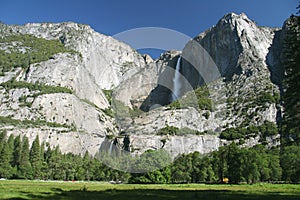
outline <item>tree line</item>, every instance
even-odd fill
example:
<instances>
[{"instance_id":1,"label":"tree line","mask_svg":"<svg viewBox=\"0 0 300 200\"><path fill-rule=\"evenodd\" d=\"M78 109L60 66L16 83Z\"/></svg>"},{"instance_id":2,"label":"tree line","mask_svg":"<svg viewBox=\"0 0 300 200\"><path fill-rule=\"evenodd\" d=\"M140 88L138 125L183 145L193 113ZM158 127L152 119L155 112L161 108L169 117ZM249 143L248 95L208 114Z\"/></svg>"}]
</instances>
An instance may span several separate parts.
<instances>
[{"instance_id":1,"label":"tree line","mask_svg":"<svg viewBox=\"0 0 300 200\"><path fill-rule=\"evenodd\" d=\"M100 162L100 160L93 157L87 152L83 155L75 155L72 153L63 154L60 150L58 146L51 148L50 145L43 142L41 144L38 135L30 145L28 138L25 136L22 137L19 135L15 137L13 135L7 136L6 131L0 131L0 177L12 179L32 179L55 180L85 180L98 181L121 180L127 180L129 175L128 173L118 171L110 168Z\"/></svg>"},{"instance_id":2,"label":"tree line","mask_svg":"<svg viewBox=\"0 0 300 200\"><path fill-rule=\"evenodd\" d=\"M12 135L8 136L3 130L0 134L0 177L15 179L33 179L56 180L78 180L103 181L118 180L131 183L222 183L226 182L235 183L245 182L250 183L279 181L294 182L299 182L300 178L300 146L288 146L281 152L279 148L269 149L262 145L258 145L251 148L240 148L237 144L233 142L229 145L221 147L216 151L204 155L197 152L187 154L183 154L176 158L172 164L161 169L150 172L137 174L124 172L112 169L101 162L97 155L92 157L87 151L84 155L75 155L71 153L62 154L58 146L52 149L49 144L40 143L38 135L30 146L28 137L19 135L15 137ZM140 165L147 166L147 159L142 159Z\"/></svg>"},{"instance_id":3,"label":"tree line","mask_svg":"<svg viewBox=\"0 0 300 200\"><path fill-rule=\"evenodd\" d=\"M274 182L278 181L293 182L300 182L300 146L289 146L282 153L278 147L270 150L263 145L257 145L251 148L241 148L234 142L229 145L220 147L218 151L215 151L209 154L203 155L198 152L191 153L186 155L184 154L175 160L172 165L160 170L143 174L133 174L129 182L134 183L225 183L227 182L236 184L238 183L245 182L249 184L260 182Z\"/></svg>"}]
</instances>

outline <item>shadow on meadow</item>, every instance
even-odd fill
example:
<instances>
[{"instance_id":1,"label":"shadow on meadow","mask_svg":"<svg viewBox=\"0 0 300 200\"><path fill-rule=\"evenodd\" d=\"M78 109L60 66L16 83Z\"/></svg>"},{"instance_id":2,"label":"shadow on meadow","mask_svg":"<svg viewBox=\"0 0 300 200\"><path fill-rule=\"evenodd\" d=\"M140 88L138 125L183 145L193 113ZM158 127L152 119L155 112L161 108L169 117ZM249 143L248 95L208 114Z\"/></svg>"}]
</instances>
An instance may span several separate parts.
<instances>
[{"instance_id":1,"label":"shadow on meadow","mask_svg":"<svg viewBox=\"0 0 300 200\"><path fill-rule=\"evenodd\" d=\"M175 190L153 189L142 189L126 190L110 189L102 191L89 191L77 190L65 191L61 189L57 188L53 188L51 193L46 192L46 193L33 194L29 193L22 193L28 198L11 198L10 200L36 199L55 200L61 199L72 200L88 200L93 199L102 200L133 200L137 199L146 200L168 200L181 199L188 200L192 199L211 200L211 199L216 200L239 200L243 199L250 200L258 199L269 200L298 200L300 196L292 195L281 195L275 192L259 194L255 193L247 193L239 191L215 190Z\"/></svg>"}]
</instances>

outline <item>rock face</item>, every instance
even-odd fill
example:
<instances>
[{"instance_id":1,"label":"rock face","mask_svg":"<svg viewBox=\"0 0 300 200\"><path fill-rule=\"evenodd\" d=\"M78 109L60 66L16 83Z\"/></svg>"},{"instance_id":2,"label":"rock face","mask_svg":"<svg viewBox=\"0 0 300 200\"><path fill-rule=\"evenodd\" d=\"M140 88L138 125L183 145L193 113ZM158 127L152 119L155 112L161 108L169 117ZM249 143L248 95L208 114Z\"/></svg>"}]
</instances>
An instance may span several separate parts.
<instances>
[{"instance_id":1,"label":"rock face","mask_svg":"<svg viewBox=\"0 0 300 200\"><path fill-rule=\"evenodd\" d=\"M197 151L204 154L214 150L228 142L219 138L220 132L226 128L253 125L261 125L264 121L277 122L280 118L279 94L283 71L280 67L280 49L284 35L282 30L258 26L244 14L239 15L232 13L223 17L215 26L195 37L181 52L167 51L154 61L147 55L141 55L129 46L110 37L97 33L88 26L74 23L59 23L27 24L23 26L0 25L1 33L4 37L11 34L29 34L49 40L57 39L72 51L54 55L48 60L30 65L25 68L16 68L0 76L0 84L12 80L23 83L45 85L70 89L69 93L58 92L42 93L39 89L33 90L27 86L15 88L0 87L0 116L8 118L10 123L1 123L1 129L6 129L10 135L27 135L31 142L38 134L42 140L53 146L59 145L63 152L83 153L87 150L94 155L105 139L118 136L119 132L130 135L130 147L134 153L139 154L148 149L164 148L175 157L179 154ZM184 99L194 95L194 106L170 107L172 92L174 88L173 78L178 57L182 57L180 70L181 76L181 93ZM212 109L201 108L198 104L201 98L193 90L204 85L208 88L212 104ZM156 135L164 127L174 127L196 131L202 134ZM256 138L251 138L245 143L249 146L254 145L260 141ZM0 50L6 50L15 45L0 43ZM276 144L277 137L272 137L268 143ZM183 104L180 99L177 104Z\"/></svg>"},{"instance_id":2,"label":"rock face","mask_svg":"<svg viewBox=\"0 0 300 200\"><path fill-rule=\"evenodd\" d=\"M103 35L96 32L88 26L72 23L65 23L53 24L49 23L39 24L34 23L23 26L13 26L1 25L1 32L4 35L23 34L29 34L50 40L58 39L68 48L78 53L60 53L53 56L48 60L40 63L32 64L25 69L18 68L6 73L1 78L1 84L14 78L16 81L27 82L33 84L40 83L52 86L59 86L71 89L72 94L57 93L53 94L43 94L36 97L30 97L39 92L30 91L26 87L19 89L5 89L1 86L1 105L0 110L1 116L7 117L22 121L26 119L33 120L44 120L50 122L68 126L75 130L63 130L65 141L60 141L47 140L53 145L59 145L66 152L70 151L78 153L82 153L82 149L77 151L73 145L77 144L78 138L75 133L85 133L86 142L89 147L88 150L93 154L97 151L106 134L116 134L117 130L114 124L114 119L106 115L103 111L110 106L108 101L103 92L103 88L109 90L117 86L146 64L145 59L133 49L127 45L108 36ZM19 128L9 129L8 133L16 134L21 133L27 135L40 135L44 138L50 137L52 133L52 128L46 125L42 131L37 128L32 128L15 130ZM31 106L24 106L20 99L25 98ZM100 140L92 139L100 136ZM3 129L9 128L4 125ZM29 137L31 140L35 137Z\"/></svg>"},{"instance_id":3,"label":"rock face","mask_svg":"<svg viewBox=\"0 0 300 200\"><path fill-rule=\"evenodd\" d=\"M180 129L186 128L203 132L213 133L210 138L214 138L212 144L206 137L202 137L203 143L198 141L199 137L193 135L175 136L181 138L190 149L204 153L215 149L226 142L218 138L219 133L226 128L253 125L260 125L267 121L276 123L280 116L281 111L279 105L280 87L282 69L276 56L281 54L279 48L283 37L277 36L282 30L258 26L244 14L239 15L232 13L225 16L212 28L197 36L187 44L182 53L178 52L168 52L155 62L165 61L161 71L156 79L158 84L154 87L142 104L141 109L150 112L142 114L138 117L126 117L127 123L122 123L123 130L134 137L135 142L134 147L142 145L147 149L156 144L161 144L161 137L152 135L167 126L176 127ZM200 86L207 85L213 105L213 110L205 110L193 107L174 109L168 106L152 110L152 109L169 103L173 85L171 78L179 55L183 58L181 63L182 85L181 89L183 94ZM174 139L166 140L165 147L177 144ZM250 146L257 144L259 140L253 138L246 142ZM137 135L150 135L148 139L137 139ZM278 144L278 136L273 138L271 143ZM121 90L125 93L126 87ZM193 146L191 141L196 141ZM127 82L131 82L130 78Z\"/></svg>"}]
</instances>

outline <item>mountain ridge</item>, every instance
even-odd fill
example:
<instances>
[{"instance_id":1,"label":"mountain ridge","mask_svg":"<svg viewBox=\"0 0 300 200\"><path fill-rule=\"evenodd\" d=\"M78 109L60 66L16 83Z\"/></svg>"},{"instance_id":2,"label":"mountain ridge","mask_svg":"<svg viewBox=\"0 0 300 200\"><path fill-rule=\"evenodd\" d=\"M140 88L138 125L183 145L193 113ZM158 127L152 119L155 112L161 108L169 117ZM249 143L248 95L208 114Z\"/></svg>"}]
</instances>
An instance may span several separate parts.
<instances>
[{"instance_id":1,"label":"mountain ridge","mask_svg":"<svg viewBox=\"0 0 300 200\"><path fill-rule=\"evenodd\" d=\"M63 152L83 153L86 149L95 155L105 138L109 136L118 137L119 132L124 132L132 138L131 147L132 152L139 154L153 147L160 148L163 140L165 149L175 156L181 153L187 153L195 151L202 153L207 153L227 143L226 139L219 138L221 132L228 128L241 126L248 127L252 125L260 126L266 121L276 124L281 109L278 100L280 93L280 62L276 60L280 45L270 50L275 42L281 43L282 38L275 38L276 33L281 29L259 27L244 14L230 14L224 15L216 25L195 37L193 41L181 52L171 51L166 52L157 59L149 62L141 55L124 43L115 40L111 37L96 33L90 26L73 23L32 23L21 26L0 26L2 32L21 34L28 34L47 39L57 39L67 48L74 50L79 53L61 53L53 55L49 60L31 64L24 68L17 68L4 74L0 79L0 83L4 83L13 78L18 82L26 82L31 84L42 83L46 85L66 87L72 90L71 94L56 93L52 94L44 94L31 97L40 90L30 91L26 87L20 88L6 89L1 86L1 98L0 116L21 120L27 119L34 120L39 119L69 126L69 131L62 127L55 128L46 126L21 128L17 126L1 126L2 129L7 129L9 133L16 135L21 134L29 135L29 139L33 141L36 134L40 135L42 141L48 142L52 145L60 145ZM194 65L184 58L181 62L182 74L191 86L182 88L183 96L182 100L187 99L186 94L191 88L195 89L206 84L214 106L213 110L199 109L199 106L183 108L179 106L173 108L169 106L172 87L172 76L179 55L191 55L199 59L199 50L195 51L200 44L207 52L215 63L220 74L220 78L206 82L204 77ZM186 128L200 132L205 135L186 134L174 136L170 135L157 135L158 131L166 127L176 127L180 129ZM259 143L260 134L246 139L245 143L250 146ZM270 136L270 145L279 145L279 135ZM103 90L112 90L112 98L117 100L111 103L110 97L104 94ZM20 106L22 97L32 106ZM271 69L278 74L275 80L271 80ZM142 106L149 112L134 112ZM160 87L165 84L170 88ZM178 150L178 146L185 146Z\"/></svg>"}]
</instances>

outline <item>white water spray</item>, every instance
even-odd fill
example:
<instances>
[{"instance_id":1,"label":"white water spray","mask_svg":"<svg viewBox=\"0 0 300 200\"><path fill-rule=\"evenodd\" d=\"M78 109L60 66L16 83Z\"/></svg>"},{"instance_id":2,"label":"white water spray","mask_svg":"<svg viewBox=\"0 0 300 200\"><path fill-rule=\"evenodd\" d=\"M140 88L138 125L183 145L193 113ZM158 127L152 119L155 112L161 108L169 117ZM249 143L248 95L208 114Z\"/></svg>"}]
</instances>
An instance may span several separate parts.
<instances>
[{"instance_id":1,"label":"white water spray","mask_svg":"<svg viewBox=\"0 0 300 200\"><path fill-rule=\"evenodd\" d=\"M180 68L181 56L180 56L177 61L175 72L173 80L173 89L172 98L172 102L179 98L181 86L180 79Z\"/></svg>"}]
</instances>

